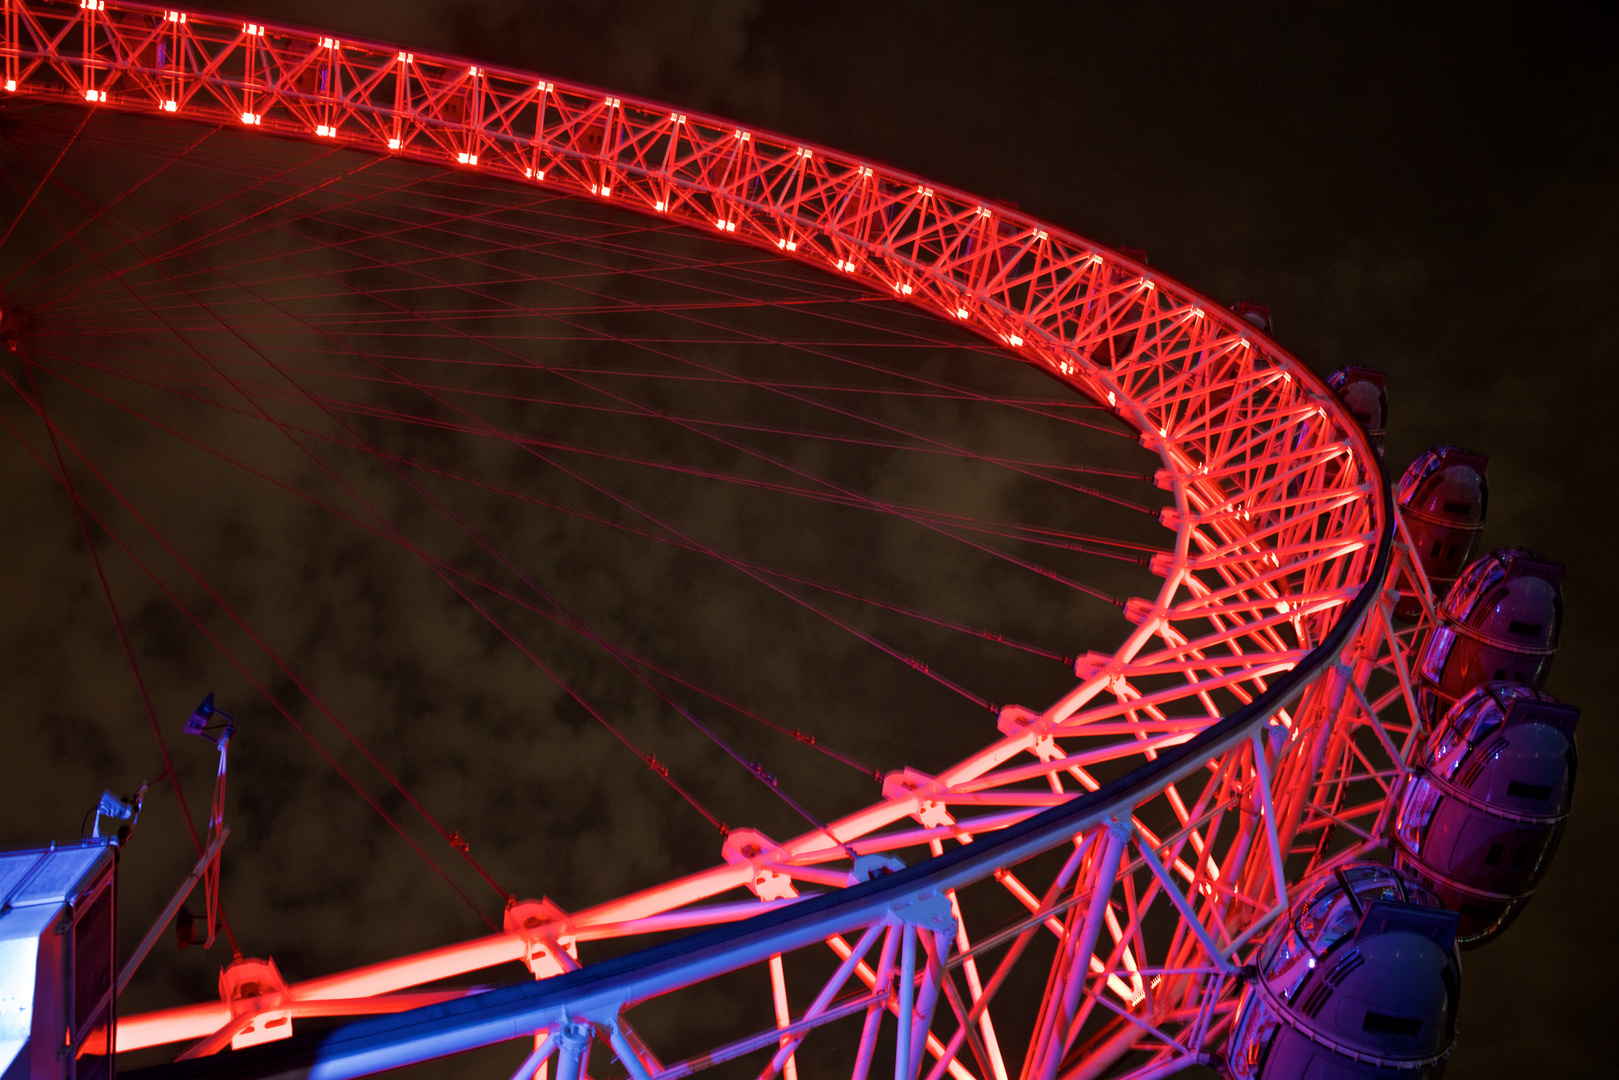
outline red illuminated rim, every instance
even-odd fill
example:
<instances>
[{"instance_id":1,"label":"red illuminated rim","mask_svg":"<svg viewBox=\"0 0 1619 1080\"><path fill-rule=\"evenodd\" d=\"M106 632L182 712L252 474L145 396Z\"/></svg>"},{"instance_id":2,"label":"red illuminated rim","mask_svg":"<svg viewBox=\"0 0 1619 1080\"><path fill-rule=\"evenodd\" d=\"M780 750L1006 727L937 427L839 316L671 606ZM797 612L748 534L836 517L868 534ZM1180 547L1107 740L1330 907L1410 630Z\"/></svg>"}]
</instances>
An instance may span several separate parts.
<instances>
[{"instance_id":1,"label":"red illuminated rim","mask_svg":"<svg viewBox=\"0 0 1619 1080\"><path fill-rule=\"evenodd\" d=\"M886 1012L918 1016L920 1026L892 1050L908 1075L1007 1076L1021 1051L1032 1076L1075 1075L1128 1059L1130 1075L1153 1075L1205 1057L1226 1036L1239 990L1235 965L1285 907L1288 883L1377 844L1403 769L1355 749L1367 742L1403 763L1417 726L1388 716L1413 704L1401 633L1374 599L1389 569L1387 484L1367 439L1320 379L1245 320L1131 259L1004 207L848 155L651 103L501 68L214 15L95 0L77 6L4 0L5 92L28 98L248 130L404 159L602 203L767 252L933 315L1107 407L1159 458L1173 544L1151 560L1158 593L1119 601L1132 630L1113 654L1081 657L1072 687L1045 708L998 707L1000 737L938 775L891 773L881 801L768 847L735 829L713 868L574 912L523 902L503 933L239 998L121 1018L119 1050L200 1039L185 1056L208 1056L272 1018L398 1012L461 995L411 989L515 960L530 965L543 992L510 1022L536 1036L529 1072L551 1058L562 1076L594 1038L610 1043L633 1076L686 1075L642 1044L622 1011L750 964L768 964L777 1027L730 1049L779 1048L767 1070L795 1073L798 1048L826 1023L862 1024L854 1073L867 1066ZM999 1045L990 1005L999 972L1044 926L1060 943L1027 1051ZM578 944L708 927L684 952L656 952L655 977L618 962L573 973ZM852 857L891 854L915 864L888 884L847 889L848 909L795 903L799 889L844 889ZM1007 891L1032 914L1011 931L973 937L970 898L977 887ZM334 1071L345 1076L472 1046L463 1031L425 1049L381 1026L353 1036L411 1048ZM793 951L832 947L839 971L790 1008L788 968ZM1071 841L1073 855L1038 887L1019 878L1021 863ZM1118 783L1099 784L1089 769L1139 764ZM1346 648L1365 666L1332 687ZM1078 1037L1102 1024L1084 1062L1072 1057ZM1169 913L1173 932L1144 931L1151 913ZM1377 672L1393 682L1367 698ZM897 997L871 992L892 977Z\"/></svg>"}]
</instances>

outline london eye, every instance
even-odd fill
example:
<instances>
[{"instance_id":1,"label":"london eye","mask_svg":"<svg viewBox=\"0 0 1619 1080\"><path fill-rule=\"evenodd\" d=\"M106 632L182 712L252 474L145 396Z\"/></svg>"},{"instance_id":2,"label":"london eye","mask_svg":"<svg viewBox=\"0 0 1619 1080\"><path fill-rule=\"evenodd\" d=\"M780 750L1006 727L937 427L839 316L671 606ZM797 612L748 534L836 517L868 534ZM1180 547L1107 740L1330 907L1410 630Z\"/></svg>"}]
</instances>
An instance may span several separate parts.
<instances>
[{"instance_id":1,"label":"london eye","mask_svg":"<svg viewBox=\"0 0 1619 1080\"><path fill-rule=\"evenodd\" d=\"M1240 1077L1438 1075L1454 1044L1460 951L1506 932L1545 873L1571 804L1577 712L1544 690L1560 631L1562 565L1525 550L1483 551L1487 457L1438 446L1391 480L1380 457L1387 402L1378 372L1347 366L1325 380L1275 342L1263 304L1218 304L1153 269L1144 253L1105 247L1005 205L833 149L551 77L302 29L129 3L4 1L6 235L0 253L8 427L18 457L60 502L49 544L71 546L126 669L110 672L163 759L138 798L104 801L94 821L145 818L128 851L165 829L193 878L122 886L125 915L153 932L121 943L103 996L63 1023L59 1075L91 1077L125 1053L156 1075L366 1075L494 1045L520 1046L516 1076L635 1076L1154 1077L1210 1064ZM173 938L227 949L215 996L136 1009L145 956ZM345 970L297 970L300 947L352 933L365 943ZM176 759L200 754L219 777L211 811L187 809ZM323 892L363 894L367 926L322 925ZM252 877L220 874L247 845Z\"/></svg>"}]
</instances>

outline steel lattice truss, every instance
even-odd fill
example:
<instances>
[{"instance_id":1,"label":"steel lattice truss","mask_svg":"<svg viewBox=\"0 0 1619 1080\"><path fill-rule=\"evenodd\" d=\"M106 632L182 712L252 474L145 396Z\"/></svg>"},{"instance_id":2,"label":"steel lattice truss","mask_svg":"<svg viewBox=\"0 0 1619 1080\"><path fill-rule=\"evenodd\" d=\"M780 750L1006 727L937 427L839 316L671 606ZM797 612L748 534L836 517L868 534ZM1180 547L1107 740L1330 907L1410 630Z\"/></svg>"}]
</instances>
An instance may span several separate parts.
<instances>
[{"instance_id":1,"label":"steel lattice truss","mask_svg":"<svg viewBox=\"0 0 1619 1080\"><path fill-rule=\"evenodd\" d=\"M357 1024L323 1045L280 1044L326 1062L322 1075L355 1075L502 1039L536 1037L526 1074L555 1054L556 1076L576 1077L592 1040L606 1040L632 1077L673 1077L774 1046L761 1075L794 1070L794 1050L826 1024L853 1024L852 1076L865 1077L879 1044L895 1058L895 1076L1092 1076L1119 1065L1139 1077L1163 1074L1216 1053L1230 1021L1238 964L1284 907L1287 887L1310 869L1379 844L1393 790L1419 735L1410 680L1383 586L1408 577L1432 604L1420 569L1394 550L1395 522L1377 456L1322 381L1247 323L1132 260L1017 213L845 155L653 104L509 71L308 32L119 2L4 0L4 90L395 154L623 206L770 251L910 302L991 341L1115 410L1160 457L1174 549L1152 563L1163 587L1124 606L1135 629L1117 653L1082 657L1073 689L1046 708L1002 707L999 739L940 775L892 773L880 803L782 843L735 829L713 869L578 912L527 901L509 912L506 933L242 998L120 1020L120 1049L200 1038L187 1056L206 1056L264 1017L417 1011ZM777 1026L670 1065L633 1032L636 1006L754 964L769 967ZM998 1042L993 1003L1004 978L1047 935L1055 941L1042 1009L1028 1047ZM410 987L511 961L526 963L539 982L444 1003ZM578 945L690 928L707 931L618 960L579 967ZM1030 914L1010 929L975 937L973 888L1008 889ZM839 965L811 988L792 980L797 951L833 949ZM910 868L853 885L849 855L902 855ZM1119 761L1135 767L1105 785L1090 770ZM1057 871L1021 865L1055 849Z\"/></svg>"}]
</instances>

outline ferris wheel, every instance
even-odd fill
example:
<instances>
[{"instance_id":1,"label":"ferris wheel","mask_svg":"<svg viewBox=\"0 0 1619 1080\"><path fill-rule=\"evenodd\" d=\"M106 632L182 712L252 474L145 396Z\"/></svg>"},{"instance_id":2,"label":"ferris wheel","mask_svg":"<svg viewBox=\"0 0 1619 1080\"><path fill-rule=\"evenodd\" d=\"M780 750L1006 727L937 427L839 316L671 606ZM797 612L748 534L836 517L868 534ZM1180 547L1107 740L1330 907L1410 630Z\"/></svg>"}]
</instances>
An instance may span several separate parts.
<instances>
[{"instance_id":1,"label":"ferris wheel","mask_svg":"<svg viewBox=\"0 0 1619 1080\"><path fill-rule=\"evenodd\" d=\"M8 206L0 275L13 441L66 493L159 739L180 731L152 702L128 624L138 613L207 648L243 697L218 704L301 742L489 932L336 972L286 979L274 959L235 952L211 1001L120 1016L111 1035L67 1031L67 1075L90 1076L111 1054L172 1045L180 1060L152 1075L365 1075L501 1042L525 1041L518 1077L750 1075L957 1078L1155 1077L1206 1064L1240 1077L1436 1075L1453 1045L1460 948L1500 934L1543 876L1570 804L1576 712L1543 691L1561 620L1560 565L1513 549L1477 558L1487 498L1482 455L1437 447L1391 485L1379 457L1387 404L1378 374L1350 367L1323 381L1273 341L1262 305L1221 306L1119 253L1008 208L839 152L588 87L322 33L123 2L2 0ZM594 776L610 803L567 808L583 852L652 837L629 871L566 894L534 866L509 890L521 828L488 842L442 807L519 799L506 788L451 796L442 779L481 759L489 776L509 766L565 796L576 775ZM187 728L218 747L220 784L195 869L208 901L198 938L230 933L219 907L227 724L210 696ZM169 910L135 952L121 989L175 915ZM384 640L404 658L356 671ZM411 712L379 725L379 701Z\"/></svg>"}]
</instances>

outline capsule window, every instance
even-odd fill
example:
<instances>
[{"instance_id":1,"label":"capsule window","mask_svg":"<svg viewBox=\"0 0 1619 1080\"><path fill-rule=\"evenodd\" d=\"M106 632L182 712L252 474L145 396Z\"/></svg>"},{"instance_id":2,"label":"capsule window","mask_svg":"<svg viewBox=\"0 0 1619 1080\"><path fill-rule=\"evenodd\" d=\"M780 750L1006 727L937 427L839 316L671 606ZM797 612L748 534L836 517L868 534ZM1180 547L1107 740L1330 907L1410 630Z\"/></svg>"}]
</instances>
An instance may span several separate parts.
<instances>
[{"instance_id":1,"label":"capsule window","mask_svg":"<svg viewBox=\"0 0 1619 1080\"><path fill-rule=\"evenodd\" d=\"M1541 635L1543 628L1542 624L1529 623L1520 621L1510 621L1509 626L1509 633L1522 636L1537 637Z\"/></svg>"},{"instance_id":2,"label":"capsule window","mask_svg":"<svg viewBox=\"0 0 1619 1080\"><path fill-rule=\"evenodd\" d=\"M1514 780L1509 783L1508 792L1510 796L1544 801L1548 799L1551 791L1550 787L1546 785L1531 784Z\"/></svg>"},{"instance_id":3,"label":"capsule window","mask_svg":"<svg viewBox=\"0 0 1619 1080\"><path fill-rule=\"evenodd\" d=\"M1472 508L1468 502L1462 501L1444 501L1444 511L1447 513L1457 513L1462 514L1469 513Z\"/></svg>"},{"instance_id":4,"label":"capsule window","mask_svg":"<svg viewBox=\"0 0 1619 1080\"><path fill-rule=\"evenodd\" d=\"M1503 737L1498 737L1481 752L1476 755L1465 771L1460 781L1463 787L1470 787L1487 765L1509 746L1509 741Z\"/></svg>"},{"instance_id":5,"label":"capsule window","mask_svg":"<svg viewBox=\"0 0 1619 1080\"><path fill-rule=\"evenodd\" d=\"M1400 1017L1368 1011L1363 1022L1363 1031L1409 1038L1420 1036L1423 1022L1421 1018Z\"/></svg>"},{"instance_id":6,"label":"capsule window","mask_svg":"<svg viewBox=\"0 0 1619 1080\"><path fill-rule=\"evenodd\" d=\"M1502 842L1497 841L1491 843L1484 861L1487 866L1498 866L1505 849Z\"/></svg>"},{"instance_id":7,"label":"capsule window","mask_svg":"<svg viewBox=\"0 0 1619 1080\"><path fill-rule=\"evenodd\" d=\"M1443 546L1442 541L1436 540L1433 544L1431 550L1431 557L1437 558L1441 556Z\"/></svg>"}]
</instances>

